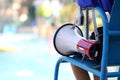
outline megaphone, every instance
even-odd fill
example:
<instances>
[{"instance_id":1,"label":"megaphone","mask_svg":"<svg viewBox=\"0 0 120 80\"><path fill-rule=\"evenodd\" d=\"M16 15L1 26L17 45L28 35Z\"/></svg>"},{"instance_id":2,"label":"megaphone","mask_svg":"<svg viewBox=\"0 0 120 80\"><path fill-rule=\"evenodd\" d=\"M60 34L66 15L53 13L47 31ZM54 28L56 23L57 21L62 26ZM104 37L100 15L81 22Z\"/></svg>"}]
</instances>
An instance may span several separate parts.
<instances>
[{"instance_id":1,"label":"megaphone","mask_svg":"<svg viewBox=\"0 0 120 80\"><path fill-rule=\"evenodd\" d=\"M94 40L88 40L83 37L83 34L81 30L78 26L74 24L69 23L67 24L62 25L60 28L58 28L54 36L54 41L53 39L54 46L57 52L62 55L67 56L74 55L74 53L85 55L86 57L92 60L97 60L101 58L102 51L102 47L101 47L100 43Z\"/></svg>"}]
</instances>

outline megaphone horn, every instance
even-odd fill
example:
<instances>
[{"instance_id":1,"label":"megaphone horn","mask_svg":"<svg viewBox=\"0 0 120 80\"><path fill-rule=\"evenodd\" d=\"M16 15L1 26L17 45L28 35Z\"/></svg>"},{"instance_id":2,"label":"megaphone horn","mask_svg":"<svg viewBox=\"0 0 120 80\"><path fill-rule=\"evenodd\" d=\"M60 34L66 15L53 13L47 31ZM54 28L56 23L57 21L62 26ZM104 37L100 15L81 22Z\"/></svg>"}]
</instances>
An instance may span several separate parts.
<instances>
[{"instance_id":1,"label":"megaphone horn","mask_svg":"<svg viewBox=\"0 0 120 80\"><path fill-rule=\"evenodd\" d=\"M74 52L79 54L83 54L85 55L90 59L95 60L100 59L102 51L101 46L98 41L97 43L95 40L88 40L83 37L83 34L81 30L78 26L74 24L68 23L69 24L65 24L60 27L56 32L54 38L54 46L57 52L60 54L65 56L74 55Z\"/></svg>"}]
</instances>

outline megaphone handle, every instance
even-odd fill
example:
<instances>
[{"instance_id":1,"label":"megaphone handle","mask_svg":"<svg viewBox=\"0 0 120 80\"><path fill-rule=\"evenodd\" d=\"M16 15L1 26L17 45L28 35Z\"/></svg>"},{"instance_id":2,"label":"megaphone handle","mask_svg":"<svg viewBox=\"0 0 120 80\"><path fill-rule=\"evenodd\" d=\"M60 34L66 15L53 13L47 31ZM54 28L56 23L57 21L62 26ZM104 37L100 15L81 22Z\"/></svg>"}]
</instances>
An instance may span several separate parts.
<instances>
[{"instance_id":1,"label":"megaphone handle","mask_svg":"<svg viewBox=\"0 0 120 80\"><path fill-rule=\"evenodd\" d=\"M95 39L97 41L99 41L99 34L97 29L97 25L95 15L95 9L93 7L92 12L92 14L94 27Z\"/></svg>"},{"instance_id":2,"label":"megaphone handle","mask_svg":"<svg viewBox=\"0 0 120 80\"><path fill-rule=\"evenodd\" d=\"M79 10L80 20L79 24L82 25L84 24L84 16L82 10L81 6L80 8L79 6L80 9Z\"/></svg>"},{"instance_id":3,"label":"megaphone handle","mask_svg":"<svg viewBox=\"0 0 120 80\"><path fill-rule=\"evenodd\" d=\"M84 15L81 7L79 5L79 7L76 19L75 24L82 26L84 23Z\"/></svg>"},{"instance_id":4,"label":"megaphone handle","mask_svg":"<svg viewBox=\"0 0 120 80\"><path fill-rule=\"evenodd\" d=\"M86 39L89 39L89 11L90 10L86 9L86 24L85 29L86 27L85 31Z\"/></svg>"}]
</instances>

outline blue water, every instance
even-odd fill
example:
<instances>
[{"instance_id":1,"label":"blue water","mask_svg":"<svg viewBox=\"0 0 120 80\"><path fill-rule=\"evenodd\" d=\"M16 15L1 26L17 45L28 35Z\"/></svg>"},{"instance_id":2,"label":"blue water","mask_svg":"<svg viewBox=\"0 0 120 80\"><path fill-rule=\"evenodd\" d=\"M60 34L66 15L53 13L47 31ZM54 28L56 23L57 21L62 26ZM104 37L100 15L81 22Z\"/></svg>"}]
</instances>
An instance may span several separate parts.
<instances>
[{"instance_id":1,"label":"blue water","mask_svg":"<svg viewBox=\"0 0 120 80\"><path fill-rule=\"evenodd\" d=\"M14 50L9 52L10 51L0 52L0 80L53 80L54 78L54 71L56 62L60 56L55 50L51 50L53 51L50 53L49 52L47 41L46 39L41 38L37 38L32 34L12 34L12 36L10 36L10 35L6 37L2 35L0 35L0 47L4 47L11 48L15 49L15 52ZM61 64L60 69L59 76L59 80L75 80L73 75L69 64L68 63L66 64Z\"/></svg>"}]
</instances>

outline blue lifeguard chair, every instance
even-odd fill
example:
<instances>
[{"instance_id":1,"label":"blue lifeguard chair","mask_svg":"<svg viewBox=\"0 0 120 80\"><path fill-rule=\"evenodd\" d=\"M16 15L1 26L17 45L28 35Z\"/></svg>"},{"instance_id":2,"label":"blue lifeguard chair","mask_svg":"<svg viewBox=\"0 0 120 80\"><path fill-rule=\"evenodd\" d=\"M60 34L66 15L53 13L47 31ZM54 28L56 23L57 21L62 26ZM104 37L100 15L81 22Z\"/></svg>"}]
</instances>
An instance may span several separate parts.
<instances>
[{"instance_id":1,"label":"blue lifeguard chair","mask_svg":"<svg viewBox=\"0 0 120 80\"><path fill-rule=\"evenodd\" d=\"M112 66L110 67L115 66L119 66L120 64L120 55L119 51L120 47L120 19L119 21L120 17L120 0L114 0L114 3L111 11L110 12L110 20L108 20L107 16L104 9L98 6L95 6L94 9L98 11L100 13L103 23L103 40L102 55L101 62L98 64L91 60L85 59L81 62L80 62L82 58L77 56L70 57L68 56L63 56L59 58L57 62L55 67L54 80L58 80L59 67L61 63L66 63L64 62L70 63L79 67L96 75L100 77L100 80L106 80L107 78L114 77L120 77L120 73L119 71L115 72L110 72L108 71L107 73L107 67ZM97 70L97 69L93 67L97 66L95 67L100 66L101 66L101 70ZM88 35L88 30L86 30L87 32Z\"/></svg>"}]
</instances>

